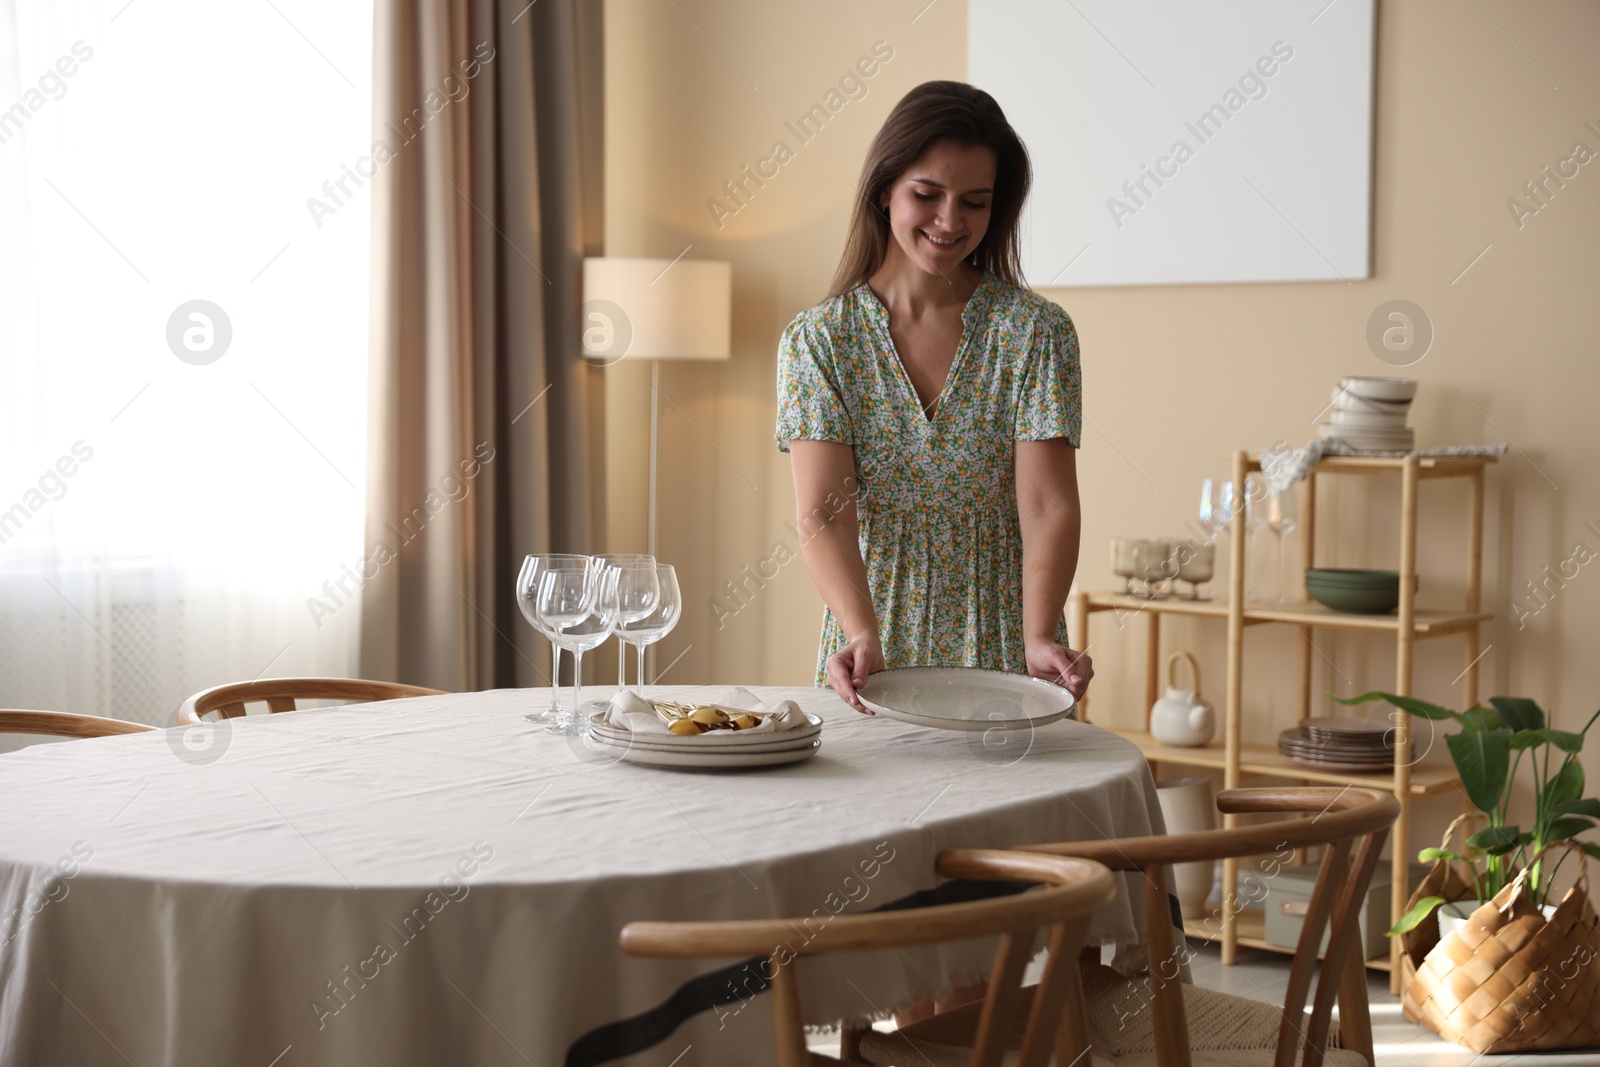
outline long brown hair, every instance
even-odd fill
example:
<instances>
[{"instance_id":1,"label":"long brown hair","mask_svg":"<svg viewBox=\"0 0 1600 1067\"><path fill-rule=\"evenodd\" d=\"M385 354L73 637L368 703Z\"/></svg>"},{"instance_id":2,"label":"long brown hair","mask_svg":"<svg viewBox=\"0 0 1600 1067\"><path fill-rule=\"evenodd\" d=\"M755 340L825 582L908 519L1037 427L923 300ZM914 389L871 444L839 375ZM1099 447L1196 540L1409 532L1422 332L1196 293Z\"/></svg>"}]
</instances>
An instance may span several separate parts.
<instances>
[{"instance_id":1,"label":"long brown hair","mask_svg":"<svg viewBox=\"0 0 1600 1067\"><path fill-rule=\"evenodd\" d=\"M861 175L845 248L828 294L830 298L852 290L880 267L888 250L890 231L888 216L879 205L880 196L936 141L944 140L965 148L984 146L996 152L996 172L990 224L984 237L967 262L992 272L1010 284L1022 286L1019 225L1021 211L1031 185L1031 167L1026 148L991 95L967 83L943 80L925 82L908 92L893 109L870 146Z\"/></svg>"}]
</instances>

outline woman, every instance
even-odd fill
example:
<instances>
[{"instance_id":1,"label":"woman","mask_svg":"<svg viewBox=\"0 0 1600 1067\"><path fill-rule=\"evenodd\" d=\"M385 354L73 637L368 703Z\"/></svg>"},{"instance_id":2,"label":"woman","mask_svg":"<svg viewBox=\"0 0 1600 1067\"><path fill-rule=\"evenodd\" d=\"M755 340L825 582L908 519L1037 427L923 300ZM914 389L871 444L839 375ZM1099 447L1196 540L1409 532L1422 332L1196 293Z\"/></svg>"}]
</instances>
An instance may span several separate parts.
<instances>
[{"instance_id":1,"label":"woman","mask_svg":"<svg viewBox=\"0 0 1600 1067\"><path fill-rule=\"evenodd\" d=\"M963 665L1026 673L1055 682L1082 696L1094 672L1088 655L1068 649L1063 609L1076 566L1080 525L1075 456L1080 439L1080 379L1076 330L1064 310L1021 285L1018 223L1031 180L1027 152L991 96L962 82L939 81L920 84L898 103L869 148L843 256L827 300L793 319L779 346L777 443L792 455L803 556L826 605L816 678L857 710L869 713L855 692L873 671L911 665Z\"/></svg>"}]
</instances>

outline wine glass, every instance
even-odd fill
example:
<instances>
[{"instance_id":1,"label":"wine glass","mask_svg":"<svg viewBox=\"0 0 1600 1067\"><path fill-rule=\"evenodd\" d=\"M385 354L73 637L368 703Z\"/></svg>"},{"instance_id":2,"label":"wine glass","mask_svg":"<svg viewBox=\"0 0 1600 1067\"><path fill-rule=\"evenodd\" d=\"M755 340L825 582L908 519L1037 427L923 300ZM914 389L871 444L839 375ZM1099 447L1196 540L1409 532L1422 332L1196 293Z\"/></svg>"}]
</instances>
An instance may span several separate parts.
<instances>
[{"instance_id":1,"label":"wine glass","mask_svg":"<svg viewBox=\"0 0 1600 1067\"><path fill-rule=\"evenodd\" d=\"M1213 490L1213 478L1203 478L1198 513L1198 517L1201 529L1210 537L1214 536L1217 531L1218 523L1215 516Z\"/></svg>"},{"instance_id":2,"label":"wine glass","mask_svg":"<svg viewBox=\"0 0 1600 1067\"><path fill-rule=\"evenodd\" d=\"M622 573L619 583L619 596L621 600L621 614L618 621L619 628L643 619L655 610L658 592L655 559L652 555L632 553L606 553L593 556L599 565L618 567ZM625 640L619 632L618 661L619 689L626 686L626 657Z\"/></svg>"},{"instance_id":3,"label":"wine glass","mask_svg":"<svg viewBox=\"0 0 1600 1067\"><path fill-rule=\"evenodd\" d=\"M515 592L516 600L525 619L542 635L549 639L552 635L538 616L535 603L540 578L547 570L558 569L585 571L591 564L591 557L579 554L557 553L545 553L526 556L516 581ZM544 712L524 715L528 721L549 725L560 721L559 680L560 646L551 641L552 671L550 676L551 704Z\"/></svg>"},{"instance_id":4,"label":"wine glass","mask_svg":"<svg viewBox=\"0 0 1600 1067\"><path fill-rule=\"evenodd\" d=\"M1199 600L1198 585L1213 579L1214 570L1215 544L1190 541L1185 541L1181 543L1178 578L1191 584L1191 594L1188 599Z\"/></svg>"},{"instance_id":5,"label":"wine glass","mask_svg":"<svg viewBox=\"0 0 1600 1067\"><path fill-rule=\"evenodd\" d=\"M1137 565L1134 539L1120 537L1111 539L1111 566L1113 574L1124 579L1123 595L1128 596L1133 594L1132 581L1137 573Z\"/></svg>"},{"instance_id":6,"label":"wine glass","mask_svg":"<svg viewBox=\"0 0 1600 1067\"><path fill-rule=\"evenodd\" d=\"M1245 516L1247 574L1250 561L1257 559L1254 543L1260 531L1267 526L1266 508L1264 502L1267 496L1265 484L1259 475L1251 474L1246 477L1243 505ZM1246 600L1269 601L1268 597L1262 592L1258 583L1247 582ZM1261 569L1258 562L1255 569L1259 577Z\"/></svg>"},{"instance_id":7,"label":"wine glass","mask_svg":"<svg viewBox=\"0 0 1600 1067\"><path fill-rule=\"evenodd\" d=\"M1297 528L1297 509L1294 491L1291 487L1274 495L1268 500L1266 521L1269 528L1276 537L1278 545L1278 603L1288 603L1290 599L1286 550L1287 546L1286 536Z\"/></svg>"},{"instance_id":8,"label":"wine glass","mask_svg":"<svg viewBox=\"0 0 1600 1067\"><path fill-rule=\"evenodd\" d=\"M645 647L659 642L674 628L681 614L681 594L674 568L670 565L656 564L659 598L656 608L643 619L625 626L619 622L617 633L622 641L633 644L637 651L639 685L645 685Z\"/></svg>"},{"instance_id":9,"label":"wine glass","mask_svg":"<svg viewBox=\"0 0 1600 1067\"><path fill-rule=\"evenodd\" d=\"M573 654L574 672L570 709L562 712L557 722L546 728L551 733L584 733L586 725L582 713L582 654L599 646L613 633L618 613L618 572L616 568L595 565L582 570L550 569L540 578L536 602L536 613L550 633L551 640Z\"/></svg>"}]
</instances>

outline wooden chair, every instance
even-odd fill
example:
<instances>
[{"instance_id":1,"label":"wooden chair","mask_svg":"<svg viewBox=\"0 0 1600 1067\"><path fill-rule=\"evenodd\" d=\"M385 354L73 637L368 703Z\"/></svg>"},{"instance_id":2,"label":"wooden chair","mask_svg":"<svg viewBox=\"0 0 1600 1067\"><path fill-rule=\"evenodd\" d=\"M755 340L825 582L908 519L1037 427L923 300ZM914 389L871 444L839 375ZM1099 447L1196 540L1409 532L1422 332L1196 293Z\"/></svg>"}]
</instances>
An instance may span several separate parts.
<instances>
[{"instance_id":1,"label":"wooden chair","mask_svg":"<svg viewBox=\"0 0 1600 1067\"><path fill-rule=\"evenodd\" d=\"M1090 994L1083 1012L1094 1067L1288 1067L1330 1064L1336 1067L1375 1067L1359 923L1370 880L1400 806L1393 794L1377 788L1224 789L1216 802L1223 813L1280 813L1300 816L1262 824L1188 834L1026 846L1021 850L1094 859L1114 870L1140 871L1146 879L1145 910L1151 961L1149 979L1127 979L1096 963L1085 964L1077 988ZM1287 858L1290 851L1315 845L1327 846L1290 971L1283 1007L1181 983L1181 961L1176 948L1166 880L1166 864L1272 854ZM894 1034L864 1033L859 1055L870 1064L939 1067L963 1063L979 1032L978 1016L969 1006L931 1017ZM1336 998L1340 1009L1337 1047L1330 1047L1331 1014ZM1324 931L1332 929L1320 969L1317 961ZM1318 976L1313 1007L1306 1011L1314 973ZM1138 1009L1123 1015L1117 1003ZM1031 992L1024 989L1021 1004L1027 1006Z\"/></svg>"},{"instance_id":2,"label":"wooden chair","mask_svg":"<svg viewBox=\"0 0 1600 1067\"><path fill-rule=\"evenodd\" d=\"M324 678L283 678L224 684L201 691L184 701L178 710L177 719L179 725L197 725L210 711L217 711L220 719L246 715L245 703L266 701L269 714L296 710L296 700L343 700L357 703L374 702L418 696L441 695L443 691L397 683L356 679Z\"/></svg>"},{"instance_id":3,"label":"wooden chair","mask_svg":"<svg viewBox=\"0 0 1600 1067\"><path fill-rule=\"evenodd\" d=\"M795 968L799 956L896 948L1000 935L1000 945L968 1060L972 1067L998 1067L1004 1054L1003 1039L1019 997L1021 980L1040 927L1049 927L1050 961L1076 960L1091 912L1115 896L1115 881L1104 865L1091 861L1005 851L953 850L940 855L936 869L945 877L1045 884L1045 888L994 899L895 911L839 916L796 947L796 923L786 919L719 922L635 922L621 930L620 946L629 955L663 957L765 957L771 983L777 1067L848 1063L808 1052ZM1022 1044L1021 1067L1045 1067L1053 1047L1069 1061L1083 1052L1084 1029L1070 1007L1081 1002L1072 995L1076 966L1049 967L1037 988Z\"/></svg>"},{"instance_id":4,"label":"wooden chair","mask_svg":"<svg viewBox=\"0 0 1600 1067\"><path fill-rule=\"evenodd\" d=\"M147 732L156 728L144 724L111 718L55 711L0 709L0 733L40 735L70 738L88 738Z\"/></svg>"}]
</instances>

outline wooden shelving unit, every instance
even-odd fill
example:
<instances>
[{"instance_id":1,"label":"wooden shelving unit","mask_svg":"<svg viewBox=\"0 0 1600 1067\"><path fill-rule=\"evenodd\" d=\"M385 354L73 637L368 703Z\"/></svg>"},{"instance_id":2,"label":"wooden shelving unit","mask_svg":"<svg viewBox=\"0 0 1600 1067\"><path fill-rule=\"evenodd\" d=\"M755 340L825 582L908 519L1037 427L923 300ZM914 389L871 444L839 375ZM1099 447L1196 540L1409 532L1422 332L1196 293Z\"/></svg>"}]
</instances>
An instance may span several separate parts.
<instances>
[{"instance_id":1,"label":"wooden shelving unit","mask_svg":"<svg viewBox=\"0 0 1600 1067\"><path fill-rule=\"evenodd\" d=\"M1300 634L1298 661L1298 718L1310 715L1315 630L1340 629L1391 635L1398 653L1393 693L1411 695L1416 641L1456 634L1463 647L1462 698L1469 707L1477 703L1481 625L1494 616L1481 610L1483 531L1486 469L1497 457L1421 457L1414 454L1400 457L1325 457L1309 474L1301 506L1302 570L1316 565L1316 513L1319 479L1328 475L1398 476L1400 493L1400 604L1395 614L1382 616L1338 613L1308 599L1302 586L1298 602L1280 605L1246 603L1246 539L1243 508L1230 517L1228 593L1224 600L1147 599L1113 593L1073 595L1070 602L1072 638L1087 643L1091 615L1115 610L1120 625L1128 615L1142 615L1146 624L1145 730L1114 730L1139 746L1150 762L1222 770L1225 788L1237 788L1246 775L1331 784L1380 785L1394 791L1402 809L1392 834L1391 922L1402 914L1408 895L1408 862L1414 850L1409 826L1414 798L1449 793L1458 787L1453 768L1434 764L1413 764L1409 715L1396 711L1395 763L1387 773L1347 774L1320 770L1279 755L1274 745L1245 743L1242 733L1245 628L1265 624L1290 625ZM1160 619L1165 615L1222 619L1227 625L1227 674L1220 745L1186 749L1163 745L1148 734L1148 710L1160 695ZM1416 605L1418 490L1422 480L1468 478L1466 595L1460 611L1419 610ZM1290 952L1263 941L1260 910L1237 907L1238 860L1224 861L1220 933L1192 923L1191 935L1221 941L1223 963L1234 963L1239 945ZM1232 456L1234 484L1243 485L1247 475L1260 470L1260 462L1241 450ZM1388 957L1367 964L1390 972L1397 991L1399 944L1394 942ZM1088 722L1090 708L1085 700L1079 714ZM1225 826L1237 825L1237 816L1223 816Z\"/></svg>"}]
</instances>

